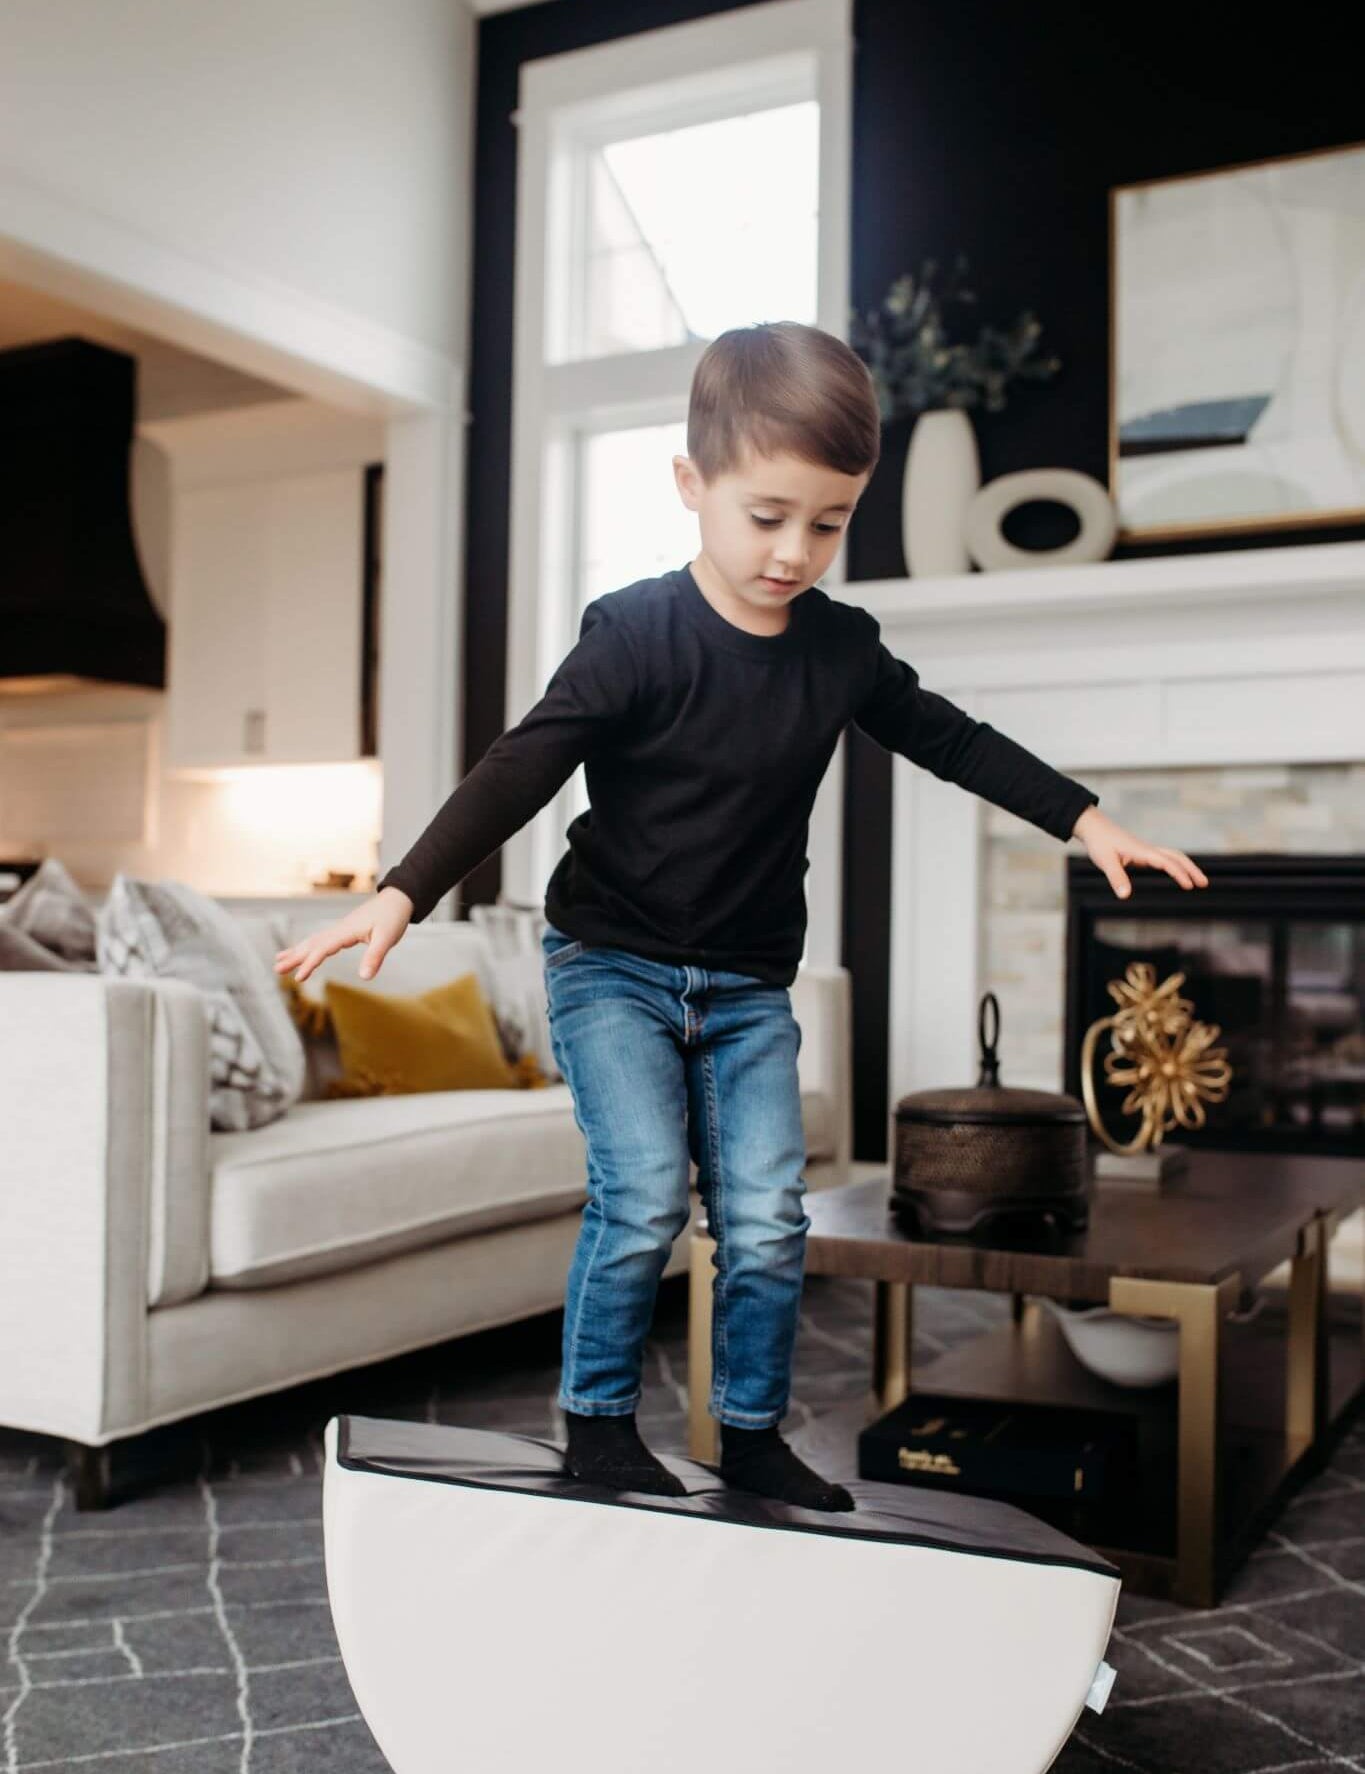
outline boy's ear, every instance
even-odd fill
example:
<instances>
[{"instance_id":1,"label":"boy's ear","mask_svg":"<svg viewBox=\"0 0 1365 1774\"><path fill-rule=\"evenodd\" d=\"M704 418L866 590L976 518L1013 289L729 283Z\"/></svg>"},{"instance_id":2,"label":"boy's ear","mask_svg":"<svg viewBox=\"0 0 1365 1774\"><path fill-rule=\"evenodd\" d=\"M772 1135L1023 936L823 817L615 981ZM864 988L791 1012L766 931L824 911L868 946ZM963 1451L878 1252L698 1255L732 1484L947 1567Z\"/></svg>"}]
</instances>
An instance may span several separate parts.
<instances>
[{"instance_id":1,"label":"boy's ear","mask_svg":"<svg viewBox=\"0 0 1365 1774\"><path fill-rule=\"evenodd\" d=\"M697 510L702 482L697 468L686 455L675 455L672 460L676 484L685 506L690 510Z\"/></svg>"}]
</instances>

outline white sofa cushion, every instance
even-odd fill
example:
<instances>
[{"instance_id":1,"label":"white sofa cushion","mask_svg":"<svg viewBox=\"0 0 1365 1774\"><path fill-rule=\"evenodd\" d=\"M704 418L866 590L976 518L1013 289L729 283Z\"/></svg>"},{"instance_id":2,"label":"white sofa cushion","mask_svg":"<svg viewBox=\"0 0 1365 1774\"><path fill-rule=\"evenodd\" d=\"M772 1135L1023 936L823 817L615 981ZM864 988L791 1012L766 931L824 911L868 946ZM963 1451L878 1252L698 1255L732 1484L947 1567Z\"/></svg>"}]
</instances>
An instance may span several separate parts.
<instances>
[{"instance_id":1,"label":"white sofa cushion","mask_svg":"<svg viewBox=\"0 0 1365 1774\"><path fill-rule=\"evenodd\" d=\"M850 1092L849 976L841 969L801 968L791 988L791 1006L803 1033L798 1061L809 1157L848 1163ZM358 972L365 945L356 945L326 959L300 988L304 997L325 1004L325 983L330 979L398 995L416 995L472 970L495 1009L507 996L489 927L504 908L490 908L490 918L436 921L411 926L385 958L375 979L362 982ZM272 968L274 953L335 920L337 913L306 904L294 911L269 914L237 914L256 950ZM327 1082L342 1072L333 1037L304 1039L309 1071L303 1100L320 1100ZM532 1047L543 1060L547 1031L543 964L538 953L533 957L539 996L528 1009ZM517 912L523 938L528 920ZM558 1072L546 1066L547 1076L557 1080Z\"/></svg>"},{"instance_id":2,"label":"white sofa cushion","mask_svg":"<svg viewBox=\"0 0 1365 1774\"><path fill-rule=\"evenodd\" d=\"M346 948L326 958L301 986L302 995L325 1003L325 984L329 979L396 995L413 996L467 973L474 972L491 1003L493 981L492 958L486 937L467 921L450 920L410 926L384 957L378 973L370 980L361 980L359 969L367 948L363 942ZM276 922L289 946L336 919L309 909L277 917Z\"/></svg>"},{"instance_id":3,"label":"white sofa cushion","mask_svg":"<svg viewBox=\"0 0 1365 1774\"><path fill-rule=\"evenodd\" d=\"M583 1147L566 1086L537 1091L448 1091L298 1104L283 1121L250 1133L211 1136L210 1286L261 1287L333 1271L473 1231L571 1210L585 1199Z\"/></svg>"},{"instance_id":4,"label":"white sofa cushion","mask_svg":"<svg viewBox=\"0 0 1365 1774\"><path fill-rule=\"evenodd\" d=\"M807 1161L829 1160L835 1157L836 1123L835 1105L831 1099L818 1091L802 1087L801 1102Z\"/></svg>"},{"instance_id":5,"label":"white sofa cushion","mask_svg":"<svg viewBox=\"0 0 1365 1774\"><path fill-rule=\"evenodd\" d=\"M250 1132L211 1134L210 1285L222 1288L266 1287L347 1268L466 1233L576 1210L586 1198L584 1149L567 1084L528 1091L456 1091L297 1104L283 1120ZM829 1156L834 1106L814 1092L802 1095L809 1158Z\"/></svg>"}]
</instances>

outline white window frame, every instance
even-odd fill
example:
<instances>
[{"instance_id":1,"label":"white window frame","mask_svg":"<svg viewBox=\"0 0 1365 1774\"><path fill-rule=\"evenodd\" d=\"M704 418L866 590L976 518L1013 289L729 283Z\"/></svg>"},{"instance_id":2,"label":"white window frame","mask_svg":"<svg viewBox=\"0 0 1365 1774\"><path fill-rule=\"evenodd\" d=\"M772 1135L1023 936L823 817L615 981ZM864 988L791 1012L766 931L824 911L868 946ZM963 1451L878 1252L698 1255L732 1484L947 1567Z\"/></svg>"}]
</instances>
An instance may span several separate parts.
<instances>
[{"instance_id":1,"label":"white window frame","mask_svg":"<svg viewBox=\"0 0 1365 1774\"><path fill-rule=\"evenodd\" d=\"M684 420L693 371L706 345L697 343L556 363L548 362L546 276L566 255L562 239L546 243L549 221L562 228L584 183L578 172L591 148L626 134L682 127L770 105L816 99L820 108L817 326L847 339L851 152L852 0L772 0L760 4L521 64L518 100L518 179L515 258L506 725L514 726L537 701L555 667L578 637L572 585L577 549L573 529L576 432ZM843 758L842 744L819 792L811 826L807 962L832 966L839 958ZM503 897L536 904L561 853L570 784L503 848ZM833 586L844 583L843 551L821 582Z\"/></svg>"}]
</instances>

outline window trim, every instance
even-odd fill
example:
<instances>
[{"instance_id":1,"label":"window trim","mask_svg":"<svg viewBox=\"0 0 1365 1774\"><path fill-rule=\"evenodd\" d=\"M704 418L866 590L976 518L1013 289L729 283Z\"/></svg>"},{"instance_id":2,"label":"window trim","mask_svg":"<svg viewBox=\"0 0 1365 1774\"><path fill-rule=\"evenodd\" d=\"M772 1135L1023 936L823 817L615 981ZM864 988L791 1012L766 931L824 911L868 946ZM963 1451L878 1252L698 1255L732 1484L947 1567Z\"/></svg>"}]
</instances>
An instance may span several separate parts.
<instances>
[{"instance_id":1,"label":"window trim","mask_svg":"<svg viewBox=\"0 0 1365 1774\"><path fill-rule=\"evenodd\" d=\"M582 149L628 132L687 126L767 105L815 98L820 108L816 325L847 339L851 152L852 0L773 0L754 5L522 63L514 122L519 130L515 261L506 705L506 726L514 726L540 697L551 672L575 639L561 592L566 563L573 562L574 436L580 426L655 424L685 416L691 379L706 342L558 363L547 361L546 268L567 258L564 238L546 239L549 223L571 228ZM838 958L842 750L821 789L811 829L809 958L830 964ZM508 899L536 903L563 848L564 813L571 791L569 785L503 847L503 890ZM821 582L831 587L844 583L843 550ZM757 81L750 63L766 63Z\"/></svg>"}]
</instances>

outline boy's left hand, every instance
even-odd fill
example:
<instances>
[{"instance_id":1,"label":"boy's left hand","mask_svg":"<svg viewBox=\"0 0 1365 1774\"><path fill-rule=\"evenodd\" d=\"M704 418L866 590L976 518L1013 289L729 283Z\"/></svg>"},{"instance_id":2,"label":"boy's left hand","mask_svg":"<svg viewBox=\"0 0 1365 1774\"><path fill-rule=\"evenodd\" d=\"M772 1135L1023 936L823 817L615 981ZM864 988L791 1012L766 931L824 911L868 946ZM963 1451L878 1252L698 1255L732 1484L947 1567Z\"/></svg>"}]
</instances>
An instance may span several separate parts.
<instances>
[{"instance_id":1,"label":"boy's left hand","mask_svg":"<svg viewBox=\"0 0 1365 1774\"><path fill-rule=\"evenodd\" d=\"M1117 897L1128 898L1131 892L1131 884L1124 868L1125 863L1164 869L1185 888L1208 885L1208 878L1193 860L1180 851L1145 843L1091 804L1079 817L1071 833L1083 842L1091 858L1106 875Z\"/></svg>"}]
</instances>

